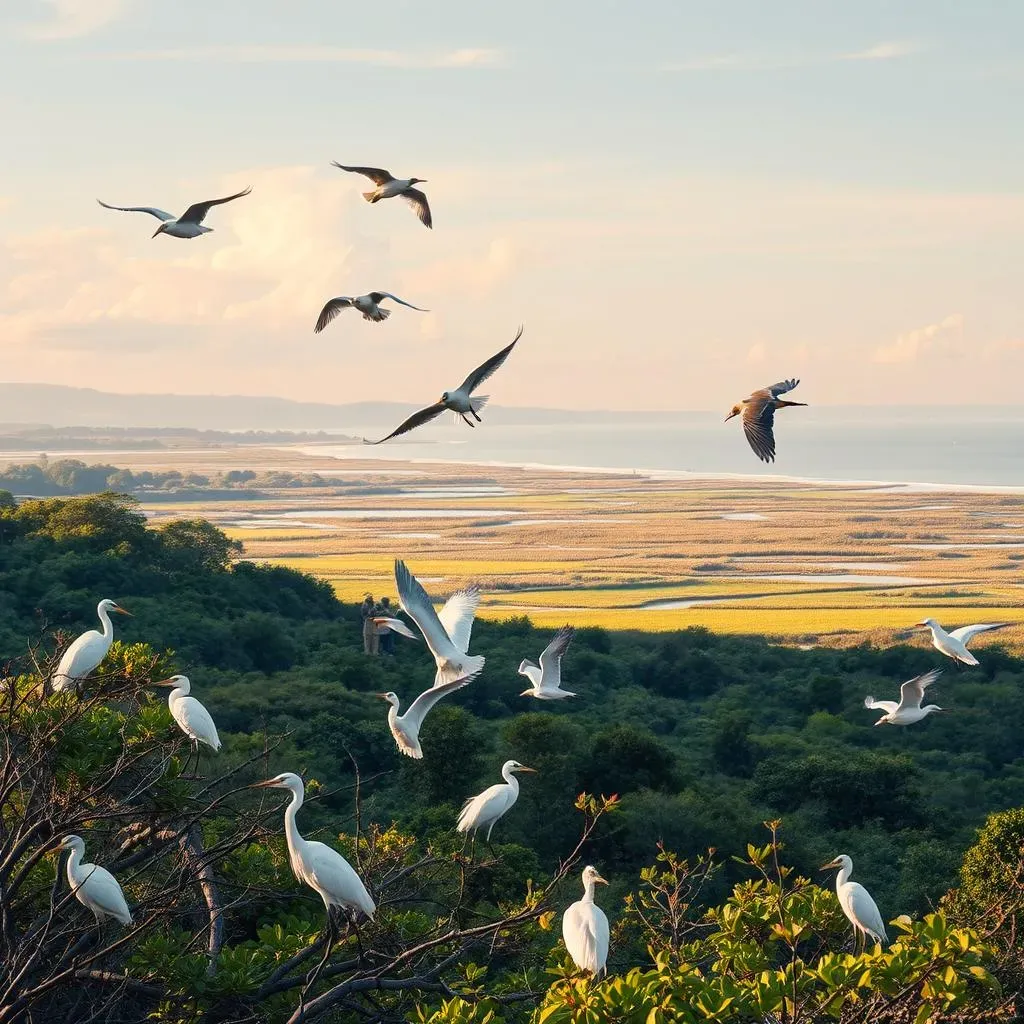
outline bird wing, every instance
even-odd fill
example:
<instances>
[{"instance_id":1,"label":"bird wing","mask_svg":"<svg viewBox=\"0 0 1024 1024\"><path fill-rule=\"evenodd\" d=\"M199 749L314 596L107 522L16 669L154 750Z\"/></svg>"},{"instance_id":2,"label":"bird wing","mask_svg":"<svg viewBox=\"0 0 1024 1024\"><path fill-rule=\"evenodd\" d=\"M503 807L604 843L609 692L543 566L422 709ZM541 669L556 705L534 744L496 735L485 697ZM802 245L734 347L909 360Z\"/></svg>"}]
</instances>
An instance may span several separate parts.
<instances>
[{"instance_id":1,"label":"bird wing","mask_svg":"<svg viewBox=\"0 0 1024 1024\"><path fill-rule=\"evenodd\" d=\"M898 703L894 701L881 700L877 700L872 696L867 696L864 701L865 708L883 710L890 714L894 713L899 707Z\"/></svg>"},{"instance_id":2,"label":"bird wing","mask_svg":"<svg viewBox=\"0 0 1024 1024\"><path fill-rule=\"evenodd\" d=\"M849 901L850 909L857 923L862 928L880 940L887 940L884 922L876 903L864 886L856 882L849 882Z\"/></svg>"},{"instance_id":3,"label":"bird wing","mask_svg":"<svg viewBox=\"0 0 1024 1024\"><path fill-rule=\"evenodd\" d=\"M97 199L97 203L106 209L124 212L141 212L149 214L164 222L175 220L175 216L172 214L157 208L149 207L122 207L109 204Z\"/></svg>"},{"instance_id":4,"label":"bird wing","mask_svg":"<svg viewBox=\"0 0 1024 1024\"><path fill-rule=\"evenodd\" d=\"M353 302L352 298L345 296L340 296L331 299L327 302L320 313L314 328L314 333L319 333L325 329L339 314L343 310L352 306Z\"/></svg>"},{"instance_id":5,"label":"bird wing","mask_svg":"<svg viewBox=\"0 0 1024 1024\"><path fill-rule=\"evenodd\" d=\"M546 689L556 689L560 687L561 679L560 675L561 661L573 638L575 630L572 626L566 625L558 631L540 656L541 686Z\"/></svg>"},{"instance_id":6,"label":"bird wing","mask_svg":"<svg viewBox=\"0 0 1024 1024\"><path fill-rule=\"evenodd\" d=\"M489 378L504 362L520 338L523 332L523 328L521 325L512 343L490 358L469 374L460 387L460 389L468 394L472 392Z\"/></svg>"},{"instance_id":7,"label":"bird wing","mask_svg":"<svg viewBox=\"0 0 1024 1024\"><path fill-rule=\"evenodd\" d=\"M762 390L769 393L774 398L786 393L792 390L800 383L799 379L790 379L768 386Z\"/></svg>"},{"instance_id":8,"label":"bird wing","mask_svg":"<svg viewBox=\"0 0 1024 1024\"><path fill-rule=\"evenodd\" d=\"M179 222L201 224L213 206L224 204L245 196L251 193L251 187L223 198L215 199L193 204L180 216Z\"/></svg>"},{"instance_id":9,"label":"bird wing","mask_svg":"<svg viewBox=\"0 0 1024 1024\"><path fill-rule=\"evenodd\" d=\"M417 307L407 302L388 292L371 292L368 297L376 304L378 304L385 299L389 299L393 301L418 311L429 312L429 310Z\"/></svg>"},{"instance_id":10,"label":"bird wing","mask_svg":"<svg viewBox=\"0 0 1024 1024\"><path fill-rule=\"evenodd\" d=\"M512 794L511 787L506 784L499 783L489 787L481 793L466 800L460 813L457 825L457 831L463 832L484 826L495 820L505 813L511 805L509 798Z\"/></svg>"},{"instance_id":11,"label":"bird wing","mask_svg":"<svg viewBox=\"0 0 1024 1024\"><path fill-rule=\"evenodd\" d=\"M395 577L399 600L402 609L413 619L435 657L444 657L466 653L457 650L421 584L401 560L395 560Z\"/></svg>"},{"instance_id":12,"label":"bird wing","mask_svg":"<svg viewBox=\"0 0 1024 1024\"><path fill-rule=\"evenodd\" d=\"M458 591L451 595L438 614L438 619L456 648L463 653L468 652L472 627L475 614L480 601L480 592L478 587L474 585Z\"/></svg>"},{"instance_id":13,"label":"bird wing","mask_svg":"<svg viewBox=\"0 0 1024 1024\"><path fill-rule=\"evenodd\" d=\"M409 417L387 436L377 441L364 441L364 443L375 445L383 443L395 437L406 433L434 419L446 409L444 403L439 402L414 413Z\"/></svg>"},{"instance_id":14,"label":"bird wing","mask_svg":"<svg viewBox=\"0 0 1024 1024\"><path fill-rule=\"evenodd\" d=\"M436 684L418 696L401 717L415 726L417 730L421 727L423 721L428 713L439 700L451 693L467 685L471 681L471 677L464 677L451 682Z\"/></svg>"},{"instance_id":15,"label":"bird wing","mask_svg":"<svg viewBox=\"0 0 1024 1024\"><path fill-rule=\"evenodd\" d=\"M214 721L205 706L196 698L186 694L185 697L175 701L171 708L172 715L184 733L191 739L203 742L215 750L219 750L221 745Z\"/></svg>"},{"instance_id":16,"label":"bird wing","mask_svg":"<svg viewBox=\"0 0 1024 1024\"><path fill-rule=\"evenodd\" d=\"M110 645L101 633L95 630L90 630L77 637L64 653L59 663L55 678L64 677L74 680L85 676L98 666L107 654Z\"/></svg>"},{"instance_id":17,"label":"bird wing","mask_svg":"<svg viewBox=\"0 0 1024 1024\"><path fill-rule=\"evenodd\" d=\"M941 670L933 670L904 682L901 687L901 693L900 708L920 708L924 695L925 689L934 682L941 674Z\"/></svg>"},{"instance_id":18,"label":"bird wing","mask_svg":"<svg viewBox=\"0 0 1024 1024\"><path fill-rule=\"evenodd\" d=\"M948 635L966 645L972 638L980 633L1006 627L1011 623L990 623L988 624L977 624L966 626L950 631Z\"/></svg>"},{"instance_id":19,"label":"bird wing","mask_svg":"<svg viewBox=\"0 0 1024 1024\"><path fill-rule=\"evenodd\" d=\"M131 915L121 886L110 872L101 866L84 862L79 868L82 878L81 883L76 883L76 887L89 903L94 904L102 913L116 918L125 923L131 923Z\"/></svg>"},{"instance_id":20,"label":"bird wing","mask_svg":"<svg viewBox=\"0 0 1024 1024\"><path fill-rule=\"evenodd\" d=\"M598 972L604 968L608 949L608 921L602 910L594 904L580 901L571 905L563 916L563 940L572 959L580 969Z\"/></svg>"},{"instance_id":21,"label":"bird wing","mask_svg":"<svg viewBox=\"0 0 1024 1024\"><path fill-rule=\"evenodd\" d=\"M774 460L776 450L773 429L775 409L773 402L775 397L768 388L754 393L747 399L743 409L742 418L744 432L750 446L758 458L766 462Z\"/></svg>"},{"instance_id":22,"label":"bird wing","mask_svg":"<svg viewBox=\"0 0 1024 1024\"><path fill-rule=\"evenodd\" d=\"M432 228L432 216L426 196L423 192L417 189L411 187L403 190L402 195L406 202L413 208L421 222L428 228Z\"/></svg>"},{"instance_id":23,"label":"bird wing","mask_svg":"<svg viewBox=\"0 0 1024 1024\"><path fill-rule=\"evenodd\" d=\"M379 616L374 618L375 624L379 626L385 626L394 632L411 639L420 639L401 619L391 617Z\"/></svg>"},{"instance_id":24,"label":"bird wing","mask_svg":"<svg viewBox=\"0 0 1024 1024\"><path fill-rule=\"evenodd\" d=\"M341 170L360 174L365 176L372 180L376 185L382 185L395 179L387 170L372 167L350 166L342 165L336 161L332 161L332 165Z\"/></svg>"},{"instance_id":25,"label":"bird wing","mask_svg":"<svg viewBox=\"0 0 1024 1024\"><path fill-rule=\"evenodd\" d=\"M340 852L319 841L310 841L305 844L306 872L311 887L328 894L335 903L361 909L368 917L372 917L376 909L374 902L356 871Z\"/></svg>"}]
</instances>

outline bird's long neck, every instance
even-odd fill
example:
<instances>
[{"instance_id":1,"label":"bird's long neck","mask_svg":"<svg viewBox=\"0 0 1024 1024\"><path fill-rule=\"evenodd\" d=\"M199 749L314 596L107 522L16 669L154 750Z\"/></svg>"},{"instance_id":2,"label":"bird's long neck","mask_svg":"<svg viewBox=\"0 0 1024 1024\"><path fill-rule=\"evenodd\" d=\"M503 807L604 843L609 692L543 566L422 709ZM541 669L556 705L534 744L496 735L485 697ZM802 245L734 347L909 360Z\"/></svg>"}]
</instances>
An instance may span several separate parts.
<instances>
[{"instance_id":1,"label":"bird's long neck","mask_svg":"<svg viewBox=\"0 0 1024 1024\"><path fill-rule=\"evenodd\" d=\"M584 881L584 893L582 902L587 903L594 903L595 893L595 883L593 879L589 878Z\"/></svg>"},{"instance_id":2,"label":"bird's long neck","mask_svg":"<svg viewBox=\"0 0 1024 1024\"><path fill-rule=\"evenodd\" d=\"M399 712L398 707L394 704L389 704L388 718L389 726L394 730L397 725L399 717Z\"/></svg>"},{"instance_id":3,"label":"bird's long neck","mask_svg":"<svg viewBox=\"0 0 1024 1024\"><path fill-rule=\"evenodd\" d=\"M106 608L101 606L98 610L98 616L102 625L102 634L105 639L113 639L113 626L108 612Z\"/></svg>"},{"instance_id":4,"label":"bird's long neck","mask_svg":"<svg viewBox=\"0 0 1024 1024\"><path fill-rule=\"evenodd\" d=\"M852 874L852 866L844 865L837 874L836 883L837 893L846 883Z\"/></svg>"},{"instance_id":5,"label":"bird's long neck","mask_svg":"<svg viewBox=\"0 0 1024 1024\"><path fill-rule=\"evenodd\" d=\"M948 635L942 627L935 623L927 623L929 629L930 629L933 639L945 639Z\"/></svg>"},{"instance_id":6,"label":"bird's long neck","mask_svg":"<svg viewBox=\"0 0 1024 1024\"><path fill-rule=\"evenodd\" d=\"M176 701L177 701L189 695L189 688L182 686L177 686L168 694L168 703L169 707L173 707Z\"/></svg>"},{"instance_id":7,"label":"bird's long neck","mask_svg":"<svg viewBox=\"0 0 1024 1024\"><path fill-rule=\"evenodd\" d=\"M511 768L503 768L502 772L502 776L512 791L513 795L517 797L519 792L519 783Z\"/></svg>"},{"instance_id":8,"label":"bird's long neck","mask_svg":"<svg viewBox=\"0 0 1024 1024\"><path fill-rule=\"evenodd\" d=\"M71 848L66 867L69 884L74 889L76 885L76 876L78 872L84 852L77 848Z\"/></svg>"},{"instance_id":9,"label":"bird's long neck","mask_svg":"<svg viewBox=\"0 0 1024 1024\"><path fill-rule=\"evenodd\" d=\"M286 838L294 868L299 852L305 848L306 842L299 832L296 821L297 813L304 800L304 795L300 790L292 789L292 798L285 812L285 828Z\"/></svg>"}]
</instances>

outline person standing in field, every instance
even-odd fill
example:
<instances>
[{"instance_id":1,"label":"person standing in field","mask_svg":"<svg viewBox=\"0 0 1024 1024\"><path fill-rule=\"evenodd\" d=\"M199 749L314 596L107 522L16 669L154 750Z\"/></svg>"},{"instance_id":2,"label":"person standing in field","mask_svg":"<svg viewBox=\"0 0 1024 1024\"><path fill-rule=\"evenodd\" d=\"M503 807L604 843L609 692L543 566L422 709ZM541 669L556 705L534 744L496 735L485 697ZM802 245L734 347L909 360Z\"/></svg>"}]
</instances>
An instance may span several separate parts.
<instances>
[{"instance_id":1,"label":"person standing in field","mask_svg":"<svg viewBox=\"0 0 1024 1024\"><path fill-rule=\"evenodd\" d=\"M375 606L372 594L366 594L361 606L362 631L364 648L364 653L368 655L378 655L378 636L374 620Z\"/></svg>"},{"instance_id":2,"label":"person standing in field","mask_svg":"<svg viewBox=\"0 0 1024 1024\"><path fill-rule=\"evenodd\" d=\"M392 656L394 655L394 632L386 626L381 626L378 631L379 647L381 654ZM380 602L376 614L385 617L394 617L394 611L388 597L383 597Z\"/></svg>"}]
</instances>

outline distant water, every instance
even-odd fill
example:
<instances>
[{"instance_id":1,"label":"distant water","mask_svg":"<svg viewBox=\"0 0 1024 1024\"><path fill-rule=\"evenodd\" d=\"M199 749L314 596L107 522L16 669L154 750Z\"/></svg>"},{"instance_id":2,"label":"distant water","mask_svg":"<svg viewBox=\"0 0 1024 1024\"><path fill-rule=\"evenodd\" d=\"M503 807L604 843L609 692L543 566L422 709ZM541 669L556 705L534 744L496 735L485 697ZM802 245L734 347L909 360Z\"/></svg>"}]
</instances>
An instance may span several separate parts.
<instances>
[{"instance_id":1,"label":"distant water","mask_svg":"<svg viewBox=\"0 0 1024 1024\"><path fill-rule=\"evenodd\" d=\"M444 420L421 430L419 435L378 446L309 447L308 451L345 458L407 459L605 469L682 472L703 475L734 474L747 476L984 486L1024 488L1024 408L990 417L976 411L935 409L902 414L886 410L797 409L780 410L776 418L777 461L769 467L758 461L747 445L738 418L724 424L722 418L694 414L638 416L629 421L534 424L504 424L485 421L473 430ZM338 427L345 433L373 438L381 435L380 425Z\"/></svg>"}]
</instances>

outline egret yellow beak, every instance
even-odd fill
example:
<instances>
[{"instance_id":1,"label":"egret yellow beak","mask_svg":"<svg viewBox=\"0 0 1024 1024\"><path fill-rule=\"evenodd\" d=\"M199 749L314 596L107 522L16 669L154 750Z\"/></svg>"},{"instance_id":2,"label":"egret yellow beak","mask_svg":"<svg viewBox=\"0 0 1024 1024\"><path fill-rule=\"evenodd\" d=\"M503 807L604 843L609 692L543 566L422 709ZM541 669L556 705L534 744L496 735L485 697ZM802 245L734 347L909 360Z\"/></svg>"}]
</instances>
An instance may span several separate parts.
<instances>
[{"instance_id":1,"label":"egret yellow beak","mask_svg":"<svg viewBox=\"0 0 1024 1024\"><path fill-rule=\"evenodd\" d=\"M592 880L596 883L605 884L609 884L608 881L599 875L595 875Z\"/></svg>"},{"instance_id":2,"label":"egret yellow beak","mask_svg":"<svg viewBox=\"0 0 1024 1024\"><path fill-rule=\"evenodd\" d=\"M133 617L132 613L119 606L115 606L112 610L115 612L129 617Z\"/></svg>"},{"instance_id":3,"label":"egret yellow beak","mask_svg":"<svg viewBox=\"0 0 1024 1024\"><path fill-rule=\"evenodd\" d=\"M273 788L279 785L274 779L272 779L252 784L246 787L250 789L265 788Z\"/></svg>"},{"instance_id":4,"label":"egret yellow beak","mask_svg":"<svg viewBox=\"0 0 1024 1024\"><path fill-rule=\"evenodd\" d=\"M538 770L530 767L524 766L520 766L516 771L521 772L538 773Z\"/></svg>"},{"instance_id":5,"label":"egret yellow beak","mask_svg":"<svg viewBox=\"0 0 1024 1024\"><path fill-rule=\"evenodd\" d=\"M150 685L157 687L175 687L178 685L176 681L171 678L161 680L152 682Z\"/></svg>"},{"instance_id":6,"label":"egret yellow beak","mask_svg":"<svg viewBox=\"0 0 1024 1024\"><path fill-rule=\"evenodd\" d=\"M819 870L823 871L833 869L841 866L839 860L834 860L822 866Z\"/></svg>"}]
</instances>

